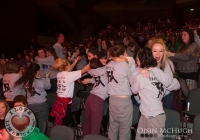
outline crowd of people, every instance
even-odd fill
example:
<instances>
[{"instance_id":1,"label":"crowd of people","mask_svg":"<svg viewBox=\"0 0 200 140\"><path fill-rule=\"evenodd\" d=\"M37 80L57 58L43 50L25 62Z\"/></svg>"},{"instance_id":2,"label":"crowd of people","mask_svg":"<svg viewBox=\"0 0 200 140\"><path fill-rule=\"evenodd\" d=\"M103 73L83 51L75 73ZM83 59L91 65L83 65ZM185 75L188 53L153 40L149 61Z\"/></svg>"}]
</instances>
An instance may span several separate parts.
<instances>
[{"instance_id":1,"label":"crowd of people","mask_svg":"<svg viewBox=\"0 0 200 140\"><path fill-rule=\"evenodd\" d=\"M131 135L130 128L134 112L133 104L139 107L141 114L138 124L138 128L154 128L161 129L165 127L165 123L166 117L164 112L164 108L173 109L173 91L181 90L180 94L181 100L186 101L191 90L197 88L197 84L199 79L199 64L200 44L199 31L200 19L193 19L180 30L177 23L168 19L166 23L158 18L156 25L151 19L144 27L139 21L135 29L133 29L124 24L117 30L110 25L106 29L101 31L96 37L85 38L76 42L70 38L66 40L63 33L57 33L57 41L53 46L46 45L42 47L42 45L36 45L32 42L29 50L24 50L23 54L17 54L17 59L12 58L8 60L2 53L0 68L0 72L2 96L6 102L0 102L0 107L5 109L0 112L0 121L4 120L8 107L13 108L15 105L15 98L22 96L26 101L27 106L34 114L37 119L41 119L47 122L49 115L55 118L55 125L71 126L71 115L72 99L77 82L83 84L91 83L94 85L85 103L83 137L88 134L100 134L100 130L102 118L104 101L108 101L109 105L109 124L108 137L112 140L130 140ZM50 113L47 103L47 94L57 94L54 104ZM137 132L136 140L144 139ZM156 139L163 139L163 136Z\"/></svg>"}]
</instances>

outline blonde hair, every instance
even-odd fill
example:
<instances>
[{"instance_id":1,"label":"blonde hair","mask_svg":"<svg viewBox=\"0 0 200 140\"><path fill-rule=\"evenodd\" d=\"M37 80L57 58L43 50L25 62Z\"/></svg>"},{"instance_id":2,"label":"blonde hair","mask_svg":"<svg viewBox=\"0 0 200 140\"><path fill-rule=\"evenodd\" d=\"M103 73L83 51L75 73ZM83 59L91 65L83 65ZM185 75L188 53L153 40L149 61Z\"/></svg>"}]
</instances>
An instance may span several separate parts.
<instances>
[{"instance_id":1,"label":"blonde hair","mask_svg":"<svg viewBox=\"0 0 200 140\"><path fill-rule=\"evenodd\" d=\"M155 44L159 44L163 46L163 52L164 54L161 61L160 62L160 67L163 71L164 70L166 66L166 61L168 63L172 71L172 73L174 73L173 69L171 67L168 56L166 55L167 51L167 48L165 43L163 39L161 38L155 38L151 41L154 41L152 43L151 50Z\"/></svg>"},{"instance_id":2,"label":"blonde hair","mask_svg":"<svg viewBox=\"0 0 200 140\"><path fill-rule=\"evenodd\" d=\"M67 59L63 59L59 58L55 60L57 61L54 62L54 68L59 70L60 71L65 71L66 70L66 66L70 65L69 64L68 60Z\"/></svg>"},{"instance_id":3,"label":"blonde hair","mask_svg":"<svg viewBox=\"0 0 200 140\"><path fill-rule=\"evenodd\" d=\"M6 101L2 99L0 99L0 103L3 103L5 105L6 109L5 115L4 118L10 109L10 107Z\"/></svg>"}]
</instances>

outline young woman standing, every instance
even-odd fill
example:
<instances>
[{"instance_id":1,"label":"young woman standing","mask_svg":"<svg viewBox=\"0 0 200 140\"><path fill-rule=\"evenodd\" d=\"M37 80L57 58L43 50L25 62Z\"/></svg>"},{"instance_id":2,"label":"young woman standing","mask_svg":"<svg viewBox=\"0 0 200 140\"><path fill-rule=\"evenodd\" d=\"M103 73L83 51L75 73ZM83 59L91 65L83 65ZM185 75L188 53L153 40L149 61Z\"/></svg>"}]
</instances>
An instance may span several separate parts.
<instances>
[{"instance_id":1,"label":"young woman standing","mask_svg":"<svg viewBox=\"0 0 200 140\"><path fill-rule=\"evenodd\" d=\"M84 124L83 133L83 137L88 134L100 134L101 123L103 114L104 105L104 101L108 96L107 89L108 91L108 81L107 77L106 70L105 66L102 65L98 58L93 58L90 62L90 70L87 72L94 78L88 79L84 79L82 82L83 84L94 83L93 89L90 91L90 95L87 97L86 102L84 117Z\"/></svg>"},{"instance_id":2,"label":"young woman standing","mask_svg":"<svg viewBox=\"0 0 200 140\"><path fill-rule=\"evenodd\" d=\"M54 49L55 48L47 48L46 52L46 56L48 57L42 58L38 58L37 64L39 64L42 69L43 75L46 74L48 72L50 72L50 77L49 75L51 85L51 89L47 91L49 92L47 93L52 93L56 94L57 86L57 80L56 75L57 77L58 70L54 69L53 66L56 59L58 58ZM45 76L41 76L43 77Z\"/></svg>"},{"instance_id":3,"label":"young woman standing","mask_svg":"<svg viewBox=\"0 0 200 140\"><path fill-rule=\"evenodd\" d=\"M187 98L189 97L189 92L193 89L197 88L198 74L198 70L199 66L198 65L200 49L197 45L194 40L194 35L193 31L188 29L189 30L182 30L181 35L182 44L177 53L173 53L169 52L167 54L174 63L175 63L178 77L179 77L179 81L181 86L181 90L186 99Z\"/></svg>"},{"instance_id":4,"label":"young woman standing","mask_svg":"<svg viewBox=\"0 0 200 140\"><path fill-rule=\"evenodd\" d=\"M63 125L70 126L71 122L71 107L72 99L74 91L74 81L75 81L80 78L83 73L87 72L89 67L88 65L83 68L83 69L76 71L71 72L71 71L79 60L81 59L78 56L72 65L65 59L58 58L55 62L54 64L54 68L58 69L59 73L57 75L57 96L52 108L50 115L56 118L55 123L57 125Z\"/></svg>"},{"instance_id":5,"label":"young woman standing","mask_svg":"<svg viewBox=\"0 0 200 140\"><path fill-rule=\"evenodd\" d=\"M149 132L148 135L151 134L154 136L154 134L156 134L161 137L156 137L152 139L157 140L163 140L163 139L161 131L165 126L165 122L166 118L161 101L166 91L166 87L168 87L171 83L172 79L171 77L167 78L165 73L164 73L158 68L157 67L157 63L153 56L150 48L146 47L138 51L137 57L137 61L138 67L131 76L130 80L131 88L132 92L135 94L139 93L141 103L140 106L141 116L139 120L137 132L136 136L136 140L148 140L148 138L142 137L141 138L141 134L145 134ZM145 70L149 68L149 75L148 77L144 77L141 71ZM151 133L151 131L147 131L153 129L157 131Z\"/></svg>"},{"instance_id":6,"label":"young woman standing","mask_svg":"<svg viewBox=\"0 0 200 140\"><path fill-rule=\"evenodd\" d=\"M22 77L18 79L15 83L15 87L22 85L23 87L26 91L27 96L28 108L33 111L34 114L37 119L41 119L45 121L46 122L48 121L49 111L48 106L46 102L47 98L46 97L47 95L46 90L50 89L51 88L50 79L48 78L50 74L50 72L46 73L46 78L40 78L40 67L38 64L34 64L34 63L30 65L22 76Z\"/></svg>"},{"instance_id":7,"label":"young woman standing","mask_svg":"<svg viewBox=\"0 0 200 140\"><path fill-rule=\"evenodd\" d=\"M109 103L110 123L108 135L110 140L117 140L119 136L119 140L130 140L130 126L132 125L133 109L133 105L131 99L132 91L131 93L129 81L131 72L127 63L122 61L123 62L119 62L111 61L106 65L106 69L108 78L108 93L110 96ZM123 57L126 53L126 48L120 45L114 45L110 50L110 56L113 57Z\"/></svg>"},{"instance_id":8,"label":"young woman standing","mask_svg":"<svg viewBox=\"0 0 200 140\"><path fill-rule=\"evenodd\" d=\"M174 68L174 64L169 60L167 54L166 56L167 51L166 50L166 46L164 40L160 38L154 38L152 41L152 46L150 47L152 51L153 57L156 59L157 63L157 67L159 68L170 77L173 78L175 72ZM166 92L167 92L166 96L164 96L163 100L163 104L164 108L172 109L173 105L173 93L170 91L177 90L180 88L180 85L178 81L174 78L171 85L168 87Z\"/></svg>"}]
</instances>

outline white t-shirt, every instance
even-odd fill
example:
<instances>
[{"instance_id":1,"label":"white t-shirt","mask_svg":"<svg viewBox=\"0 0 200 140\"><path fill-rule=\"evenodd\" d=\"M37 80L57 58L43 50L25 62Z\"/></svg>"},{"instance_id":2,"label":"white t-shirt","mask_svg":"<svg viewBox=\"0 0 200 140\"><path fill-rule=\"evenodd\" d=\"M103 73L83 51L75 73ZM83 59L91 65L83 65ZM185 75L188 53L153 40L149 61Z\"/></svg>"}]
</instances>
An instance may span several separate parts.
<instances>
[{"instance_id":1,"label":"white t-shirt","mask_svg":"<svg viewBox=\"0 0 200 140\"><path fill-rule=\"evenodd\" d=\"M80 78L81 78L81 71L79 70L80 71L66 72L68 71L59 72L57 75L57 95L58 97L62 97L67 98L65 97L71 98L73 97L74 89L74 81L75 81Z\"/></svg>"}]
</instances>

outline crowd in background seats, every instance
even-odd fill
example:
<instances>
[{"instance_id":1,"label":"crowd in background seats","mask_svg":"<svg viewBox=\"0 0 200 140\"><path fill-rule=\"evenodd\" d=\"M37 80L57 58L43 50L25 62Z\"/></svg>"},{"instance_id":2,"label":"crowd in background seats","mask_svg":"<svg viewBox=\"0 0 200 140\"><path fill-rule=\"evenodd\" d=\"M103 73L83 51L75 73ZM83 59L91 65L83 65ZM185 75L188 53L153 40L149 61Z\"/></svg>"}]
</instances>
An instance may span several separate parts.
<instances>
[{"instance_id":1,"label":"crowd in background seats","mask_svg":"<svg viewBox=\"0 0 200 140\"><path fill-rule=\"evenodd\" d=\"M118 61L117 57L121 57L122 53L126 52L128 55L123 57L132 57L133 61L128 58L124 59L124 58L120 61L128 61L130 70L133 70L138 66L136 54L144 47L151 48L154 57L160 65L151 65L157 67L164 71L165 71L166 65L165 61L168 61L168 56L174 65L167 68L171 69L171 78L173 79L176 70L183 96L186 100L189 96L189 91L197 87L198 77L198 61L200 46L199 31L200 19L192 19L187 23L185 24L183 28L179 27L177 22L169 20L169 19L165 22L159 19L155 23L150 19L145 26L138 22L136 28L134 29L123 23L119 29L114 29L110 24L106 29L99 32L98 36L74 40L70 38L66 39L62 33L57 33L57 43L50 45L46 44L44 46L38 43L31 42L29 49L17 54L17 58L13 57L9 59L2 53L1 58L0 70L1 80L6 76L8 77L12 74L17 77L19 72L19 76L13 82L12 87L17 80L18 82L16 86L21 84L26 85L28 81L23 79L28 72L32 72L33 77L40 78L45 78L49 77L47 81L40 81L44 84L51 84L51 89L48 85L43 87L42 91L44 96L49 93L56 94L57 88L57 74L61 71L53 68L56 60L59 58L66 59L71 65L66 62L65 66L71 66L69 72L71 69L76 70L83 70L96 54L103 67L103 65L115 65L106 60L112 58L114 61ZM162 58L167 60L161 62L161 61L160 56L155 57L153 51L159 51L152 47L156 44L161 44L163 48L161 53L163 54ZM116 135L115 134L116 131L114 127L115 123L115 118L112 118L109 136L111 139L115 139ZM85 78L92 77L87 73L81 72L73 82L79 78L84 81ZM13 106L12 102L14 97L4 95L11 108ZM41 101L40 108L46 110L43 112L48 112L45 102L45 98ZM139 106L141 103L137 96L132 99L133 103ZM40 101L27 98L29 106L33 103L37 103ZM15 87L12 89L20 90L19 94L27 94L29 90L28 87L25 92ZM114 102L115 98L110 99L113 108L117 107L116 103ZM7 71L2 71L9 65L15 66ZM166 99L166 102L171 102L173 96L171 92L171 96ZM110 109L112 117L115 117L115 113L114 109ZM116 45L124 47L126 51L121 51ZM34 104L31 109L35 110L35 114L39 115L35 108ZM165 107L172 109L172 103ZM3 93L10 91L4 87ZM121 55L115 54L118 49ZM129 136L130 132L123 131ZM130 78L130 75L126 74L126 78ZM183 37L183 36L187 36L186 42ZM148 49L142 49L150 53ZM124 101L130 102L124 99L118 102ZM37 81L32 80L32 84ZM125 124L125 128L130 126ZM20 66L19 70L15 67ZM95 47L96 51L92 51ZM1 81L3 82L5 87L5 81ZM38 96L37 92L33 92ZM120 137L128 137L122 135ZM194 57L194 60L189 58ZM59 62L64 64L64 61ZM192 62L194 65L190 66ZM24 80L22 82L18 79ZM114 47L117 50L113 50ZM59 66L56 68L60 68L60 64ZM39 69L35 67L41 67ZM129 108L130 111L133 108ZM161 120L165 120L162 117ZM174 88L173 90L178 90ZM131 120L129 120L130 125ZM123 70L118 71L122 72ZM43 116L47 114L43 114Z\"/></svg>"}]
</instances>

